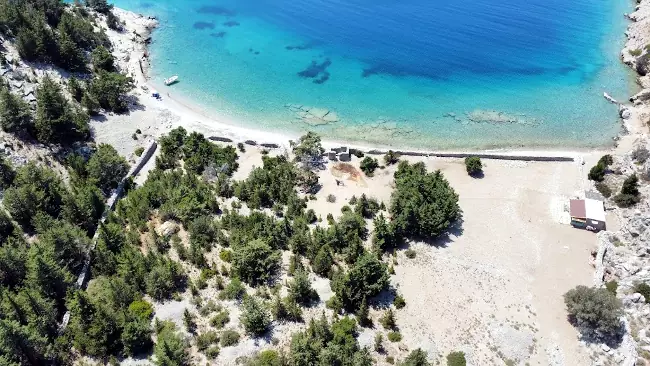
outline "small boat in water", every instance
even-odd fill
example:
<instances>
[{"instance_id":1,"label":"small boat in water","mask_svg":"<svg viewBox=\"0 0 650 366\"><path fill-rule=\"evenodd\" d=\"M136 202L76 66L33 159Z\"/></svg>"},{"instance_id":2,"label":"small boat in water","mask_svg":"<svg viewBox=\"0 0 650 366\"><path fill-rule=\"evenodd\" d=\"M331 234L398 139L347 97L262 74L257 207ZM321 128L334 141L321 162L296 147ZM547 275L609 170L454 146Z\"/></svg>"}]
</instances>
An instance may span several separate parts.
<instances>
[{"instance_id":1,"label":"small boat in water","mask_svg":"<svg viewBox=\"0 0 650 366\"><path fill-rule=\"evenodd\" d=\"M178 80L178 76L176 75L173 76L164 80L165 85L168 86L173 84L177 82Z\"/></svg>"}]
</instances>

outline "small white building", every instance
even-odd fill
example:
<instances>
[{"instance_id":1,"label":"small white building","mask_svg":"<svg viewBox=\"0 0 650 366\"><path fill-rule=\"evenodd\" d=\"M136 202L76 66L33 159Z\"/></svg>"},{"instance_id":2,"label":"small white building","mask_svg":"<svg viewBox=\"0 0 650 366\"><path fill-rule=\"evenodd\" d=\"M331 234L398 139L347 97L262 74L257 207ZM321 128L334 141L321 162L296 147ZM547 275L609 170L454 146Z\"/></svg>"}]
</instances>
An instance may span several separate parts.
<instances>
[{"instance_id":1,"label":"small white building","mask_svg":"<svg viewBox=\"0 0 650 366\"><path fill-rule=\"evenodd\" d=\"M606 222L604 205L602 201L587 198L587 199L570 200L570 207L571 225L575 227L595 231L606 230Z\"/></svg>"}]
</instances>

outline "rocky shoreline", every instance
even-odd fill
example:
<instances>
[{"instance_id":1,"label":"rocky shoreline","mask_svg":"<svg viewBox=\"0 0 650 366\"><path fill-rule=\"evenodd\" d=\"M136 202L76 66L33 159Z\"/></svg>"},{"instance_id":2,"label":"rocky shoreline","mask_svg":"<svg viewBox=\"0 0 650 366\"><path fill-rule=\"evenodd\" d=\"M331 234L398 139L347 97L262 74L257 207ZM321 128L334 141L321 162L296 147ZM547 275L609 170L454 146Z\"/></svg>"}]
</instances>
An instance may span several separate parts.
<instances>
[{"instance_id":1,"label":"rocky shoreline","mask_svg":"<svg viewBox=\"0 0 650 366\"><path fill-rule=\"evenodd\" d=\"M640 192L644 199L635 206L628 208L620 208L611 201L606 201L606 209L620 221L620 230L602 232L597 235L598 247L593 253L595 269L594 286L602 287L609 283L610 288L616 283L616 296L622 300L625 314L624 325L625 330L622 338L616 341L614 346L599 342L583 342L589 349L594 365L606 365L613 364L627 366L650 365L650 306L644 296L634 290L636 284L650 282L650 187L650 162L645 158L640 160L638 152L650 147L648 139L648 121L650 121L650 76L643 72L644 65L650 57L650 0L640 0L633 13L624 15L631 21L625 34L627 38L625 46L621 52L621 61L637 72L637 81L642 90L630 98L630 105L620 104L619 110L624 126L624 130L618 141L618 147L613 150L614 163L611 168L611 174L607 174L605 182L613 191L618 190L626 177L634 173L640 178ZM592 189L594 182L589 182Z\"/></svg>"}]
</instances>

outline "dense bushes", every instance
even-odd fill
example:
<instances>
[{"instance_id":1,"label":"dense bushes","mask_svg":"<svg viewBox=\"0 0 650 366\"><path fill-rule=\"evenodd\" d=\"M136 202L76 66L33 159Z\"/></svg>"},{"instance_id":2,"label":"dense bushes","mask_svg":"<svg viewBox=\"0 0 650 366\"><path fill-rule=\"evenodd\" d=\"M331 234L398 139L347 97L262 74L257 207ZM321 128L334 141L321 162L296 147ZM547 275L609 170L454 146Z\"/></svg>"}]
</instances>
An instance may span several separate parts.
<instances>
[{"instance_id":1,"label":"dense bushes","mask_svg":"<svg viewBox=\"0 0 650 366\"><path fill-rule=\"evenodd\" d=\"M584 330L594 331L601 335L610 336L617 335L621 328L620 318L623 314L621 302L614 295L606 289L602 288L592 288L584 286L579 286L567 292L564 296L566 306L571 321Z\"/></svg>"},{"instance_id":2,"label":"dense bushes","mask_svg":"<svg viewBox=\"0 0 650 366\"><path fill-rule=\"evenodd\" d=\"M233 255L232 265L233 271L243 281L252 285L262 284L268 281L272 278L279 267L280 253L274 250L266 243L262 240L256 239L239 248L235 248Z\"/></svg>"},{"instance_id":3,"label":"dense bushes","mask_svg":"<svg viewBox=\"0 0 650 366\"><path fill-rule=\"evenodd\" d=\"M471 176L473 176L481 173L483 168L482 163L479 157L475 156L470 156L472 157L466 157L464 161L467 173Z\"/></svg>"},{"instance_id":4,"label":"dense bushes","mask_svg":"<svg viewBox=\"0 0 650 366\"><path fill-rule=\"evenodd\" d=\"M33 119L28 104L15 94L10 92L7 87L0 86L0 125L4 131L22 134L33 129Z\"/></svg>"},{"instance_id":5,"label":"dense bushes","mask_svg":"<svg viewBox=\"0 0 650 366\"><path fill-rule=\"evenodd\" d=\"M622 186L620 193L613 198L619 207L630 207L634 205L640 201L640 193L638 189L638 178L636 174L632 174L632 175L625 179Z\"/></svg>"},{"instance_id":6,"label":"dense bushes","mask_svg":"<svg viewBox=\"0 0 650 366\"><path fill-rule=\"evenodd\" d=\"M34 126L37 139L42 142L49 143L58 143L69 144L76 141L87 139L90 135L88 123L89 119L88 115L82 111L73 109L63 95L60 86L48 77L44 77L37 90L37 106Z\"/></svg>"},{"instance_id":7,"label":"dense bushes","mask_svg":"<svg viewBox=\"0 0 650 366\"><path fill-rule=\"evenodd\" d=\"M236 162L237 157L236 150L232 146L224 147L220 147L210 142L201 133L193 132L188 135L186 130L181 127L178 127L159 139L161 153L156 159L157 168L168 169L176 167L180 158L184 161L186 169L190 172L197 174L202 174L206 167L211 167L216 168L217 172L229 175L237 169L238 165Z\"/></svg>"},{"instance_id":8,"label":"dense bushes","mask_svg":"<svg viewBox=\"0 0 650 366\"><path fill-rule=\"evenodd\" d=\"M591 168L588 174L588 179L598 182L602 182L609 166L613 163L613 159L611 155L605 155L600 158L598 162L595 166Z\"/></svg>"},{"instance_id":9,"label":"dense bushes","mask_svg":"<svg viewBox=\"0 0 650 366\"><path fill-rule=\"evenodd\" d=\"M442 234L455 222L461 217L461 211L458 202L458 196L440 171L428 173L423 163L417 163L411 166L407 162L401 161L395 174L396 189L392 192L390 209L396 233L406 236L419 236L425 238L434 238Z\"/></svg>"},{"instance_id":10,"label":"dense bushes","mask_svg":"<svg viewBox=\"0 0 650 366\"><path fill-rule=\"evenodd\" d=\"M305 331L294 334L291 341L289 353L287 357L290 365L372 365L373 361L367 349L359 347L356 338L357 332L355 320L345 317L335 321L330 326L324 315L320 319L312 320Z\"/></svg>"},{"instance_id":11,"label":"dense bushes","mask_svg":"<svg viewBox=\"0 0 650 366\"><path fill-rule=\"evenodd\" d=\"M115 149L111 145L105 144L100 144L96 152L92 155L87 164L86 168L89 180L107 194L113 189L117 188L120 181L125 177L129 170L129 166L125 159L119 155Z\"/></svg>"},{"instance_id":12,"label":"dense bushes","mask_svg":"<svg viewBox=\"0 0 650 366\"><path fill-rule=\"evenodd\" d=\"M371 177L373 176L375 171L379 166L377 159L367 156L361 161L360 165L360 169L368 176Z\"/></svg>"},{"instance_id":13,"label":"dense bushes","mask_svg":"<svg viewBox=\"0 0 650 366\"><path fill-rule=\"evenodd\" d=\"M273 157L263 156L263 167L256 168L250 173L248 178L244 181L235 183L234 188L235 195L241 200L247 203L249 207L254 208L271 207L276 203L283 205L289 204L291 200L296 200L298 199L295 187L298 182L298 172L294 165L283 156Z\"/></svg>"},{"instance_id":14,"label":"dense bushes","mask_svg":"<svg viewBox=\"0 0 650 366\"><path fill-rule=\"evenodd\" d=\"M366 253L360 257L347 273L341 274L333 281L332 288L338 298L342 303L345 309L352 311L356 310L362 303L364 299L368 299L379 294L388 284L388 275L386 265L377 259L376 255L370 253Z\"/></svg>"}]
</instances>

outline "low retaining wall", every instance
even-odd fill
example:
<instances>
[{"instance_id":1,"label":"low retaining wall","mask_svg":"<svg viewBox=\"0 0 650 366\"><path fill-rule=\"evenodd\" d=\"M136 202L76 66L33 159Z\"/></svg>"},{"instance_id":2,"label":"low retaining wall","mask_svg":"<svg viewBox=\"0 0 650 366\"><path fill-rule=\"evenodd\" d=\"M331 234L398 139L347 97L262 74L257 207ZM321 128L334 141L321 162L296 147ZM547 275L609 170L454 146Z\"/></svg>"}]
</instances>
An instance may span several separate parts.
<instances>
[{"instance_id":1,"label":"low retaining wall","mask_svg":"<svg viewBox=\"0 0 650 366\"><path fill-rule=\"evenodd\" d=\"M90 265L92 257L92 253L96 246L100 230L101 224L103 224L109 213L114 210L117 202L122 196L124 192L124 186L128 179L135 177L140 172L143 167L150 159L153 155L157 147L157 143L153 140L147 147L143 153L132 167L125 177L122 179L117 188L107 200L105 210L99 221L99 224L92 238L91 245L85 259L83 268L76 281L75 286L82 289L86 286L89 279L90 271ZM66 328L68 324L70 316L70 312L68 310L64 315L61 323L59 327L59 333L62 333Z\"/></svg>"},{"instance_id":2,"label":"low retaining wall","mask_svg":"<svg viewBox=\"0 0 650 366\"><path fill-rule=\"evenodd\" d=\"M505 160L555 162L571 162L575 161L575 157L565 156L529 156L525 155L481 153L455 153L433 152L422 152L402 151L396 150L395 153L400 155L409 156L434 157L447 158L465 158L475 156L482 159ZM375 155L384 155L389 151L377 150L373 149L366 152L366 154Z\"/></svg>"}]
</instances>

